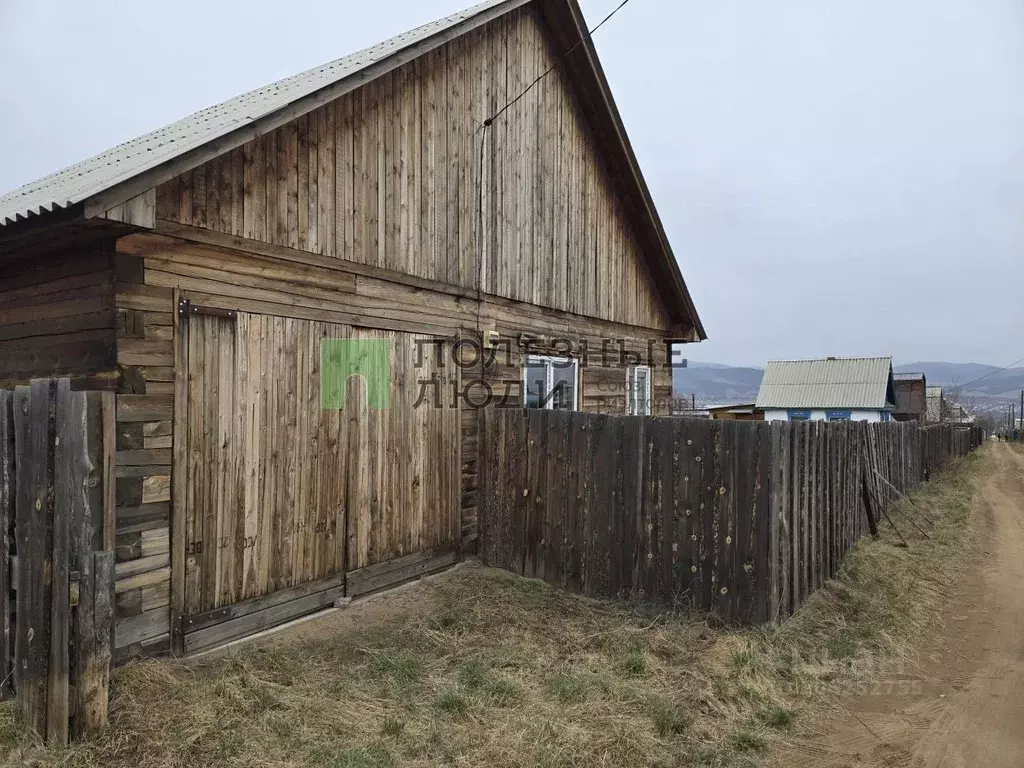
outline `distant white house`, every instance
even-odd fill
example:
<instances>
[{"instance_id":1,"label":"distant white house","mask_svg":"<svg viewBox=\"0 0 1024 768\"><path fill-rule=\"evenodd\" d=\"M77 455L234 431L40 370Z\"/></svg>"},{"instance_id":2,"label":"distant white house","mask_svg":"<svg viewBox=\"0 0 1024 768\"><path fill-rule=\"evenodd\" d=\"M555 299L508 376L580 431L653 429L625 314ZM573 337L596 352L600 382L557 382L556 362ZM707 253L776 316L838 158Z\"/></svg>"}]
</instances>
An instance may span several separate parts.
<instances>
[{"instance_id":1,"label":"distant white house","mask_svg":"<svg viewBox=\"0 0 1024 768\"><path fill-rule=\"evenodd\" d=\"M896 403L891 357L865 358L829 358L824 359L789 361L770 361L767 365L756 401L756 408L763 411L765 421L827 420L832 421L846 420L878 422L891 420Z\"/></svg>"}]
</instances>

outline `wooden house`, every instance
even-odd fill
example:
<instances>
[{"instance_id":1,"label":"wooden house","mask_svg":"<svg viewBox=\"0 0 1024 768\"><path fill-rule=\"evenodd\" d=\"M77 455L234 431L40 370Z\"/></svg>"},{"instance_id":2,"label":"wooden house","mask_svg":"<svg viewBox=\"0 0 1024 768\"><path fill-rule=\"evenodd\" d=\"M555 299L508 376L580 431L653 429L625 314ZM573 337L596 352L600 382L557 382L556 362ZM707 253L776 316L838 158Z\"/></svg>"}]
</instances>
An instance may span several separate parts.
<instances>
[{"instance_id":1,"label":"wooden house","mask_svg":"<svg viewBox=\"0 0 1024 768\"><path fill-rule=\"evenodd\" d=\"M766 421L850 421L889 422L897 406L891 357L861 358L845 358L829 357L822 359L768 362L755 403L755 408L763 413Z\"/></svg>"},{"instance_id":2,"label":"wooden house","mask_svg":"<svg viewBox=\"0 0 1024 768\"><path fill-rule=\"evenodd\" d=\"M921 373L906 372L893 374L897 408L893 413L893 419L897 421L925 421L927 412L927 399L926 394L928 387L925 374Z\"/></svg>"},{"instance_id":3,"label":"wooden house","mask_svg":"<svg viewBox=\"0 0 1024 768\"><path fill-rule=\"evenodd\" d=\"M71 376L76 387L109 393L106 427L117 443L108 471L117 484L106 496L110 543L117 551L116 656L195 651L443 566L475 547L480 410L500 394L511 406L537 405L624 414L659 412L671 395L664 343L700 341L705 335L626 135L576 0L490 0L476 7L200 112L0 197L0 378L7 386L42 376ZM389 408L372 407L358 378L350 380L346 408L322 408L321 349L324 340L379 341L390 350ZM423 398L436 385L444 398Z\"/></svg>"}]
</instances>

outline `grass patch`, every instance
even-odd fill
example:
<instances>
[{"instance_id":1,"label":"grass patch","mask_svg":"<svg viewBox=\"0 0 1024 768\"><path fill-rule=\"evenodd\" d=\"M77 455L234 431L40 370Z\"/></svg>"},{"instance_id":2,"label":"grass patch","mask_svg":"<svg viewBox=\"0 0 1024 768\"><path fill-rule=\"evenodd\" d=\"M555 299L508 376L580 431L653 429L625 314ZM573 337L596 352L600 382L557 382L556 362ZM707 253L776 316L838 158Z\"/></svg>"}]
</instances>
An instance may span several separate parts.
<instances>
[{"instance_id":1,"label":"grass patch","mask_svg":"<svg viewBox=\"0 0 1024 768\"><path fill-rule=\"evenodd\" d=\"M510 680L500 679L487 681L483 687L483 691L489 703L498 707L509 707L514 705L520 701L523 696L523 693L519 685Z\"/></svg>"},{"instance_id":2,"label":"grass patch","mask_svg":"<svg viewBox=\"0 0 1024 768\"><path fill-rule=\"evenodd\" d=\"M634 646L627 654L624 666L626 674L630 676L641 676L646 674L648 670L648 665L646 653L642 648Z\"/></svg>"},{"instance_id":3,"label":"grass patch","mask_svg":"<svg viewBox=\"0 0 1024 768\"><path fill-rule=\"evenodd\" d=\"M424 665L422 660L413 655L403 654L382 653L374 656L373 667L377 675L389 677L397 682L404 683L413 683L421 679L424 673Z\"/></svg>"},{"instance_id":4,"label":"grass patch","mask_svg":"<svg viewBox=\"0 0 1024 768\"><path fill-rule=\"evenodd\" d=\"M796 714L795 710L777 706L771 706L760 710L757 714L758 720L766 726L778 730L790 730L796 721Z\"/></svg>"},{"instance_id":5,"label":"grass patch","mask_svg":"<svg viewBox=\"0 0 1024 768\"><path fill-rule=\"evenodd\" d=\"M339 754L336 759L327 763L334 768L392 768L396 763L387 751L379 747L372 748L360 748L348 749Z\"/></svg>"},{"instance_id":6,"label":"grass patch","mask_svg":"<svg viewBox=\"0 0 1024 768\"><path fill-rule=\"evenodd\" d=\"M857 640L848 631L840 631L827 639L825 645L828 652L832 657L839 660L852 658L857 655L858 645Z\"/></svg>"},{"instance_id":7,"label":"grass patch","mask_svg":"<svg viewBox=\"0 0 1024 768\"><path fill-rule=\"evenodd\" d=\"M590 687L590 682L584 674L576 670L562 670L551 676L547 682L548 689L553 696L563 703L570 704L582 702L587 698Z\"/></svg>"},{"instance_id":8,"label":"grass patch","mask_svg":"<svg viewBox=\"0 0 1024 768\"><path fill-rule=\"evenodd\" d=\"M673 702L659 701L652 708L652 719L655 729L661 737L683 734L692 726L692 718Z\"/></svg>"},{"instance_id":9,"label":"grass patch","mask_svg":"<svg viewBox=\"0 0 1024 768\"><path fill-rule=\"evenodd\" d=\"M0 702L0 765L31 765L40 768L136 768L286 766L385 768L398 765L515 768L535 765L559 768L593 765L735 768L769 760L772 742L788 732L799 732L807 713L835 699L907 652L934 624L972 551L969 521L973 478L986 461L987 449L956 464L914 493L918 516L929 520L927 541L903 526L912 548L903 550L884 521L879 540L864 539L844 561L837 577L808 599L797 615L777 626L735 629L711 618L639 603L593 601L499 571L470 566L396 596L394 601L355 603L344 612L220 654L190 660L135 663L114 671L110 729L65 750L47 749L20 728L14 702Z\"/></svg>"},{"instance_id":10,"label":"grass patch","mask_svg":"<svg viewBox=\"0 0 1024 768\"><path fill-rule=\"evenodd\" d=\"M398 736L404 731L405 725L404 721L396 717L389 716L385 718L382 724L381 731L384 735L393 736Z\"/></svg>"},{"instance_id":11,"label":"grass patch","mask_svg":"<svg viewBox=\"0 0 1024 768\"><path fill-rule=\"evenodd\" d=\"M751 727L745 727L737 730L733 736L732 743L735 749L740 752L762 752L767 750L768 746L768 741L763 734Z\"/></svg>"},{"instance_id":12,"label":"grass patch","mask_svg":"<svg viewBox=\"0 0 1024 768\"><path fill-rule=\"evenodd\" d=\"M453 691L449 691L441 694L435 699L434 704L435 708L439 711L446 714L456 716L465 714L469 708L469 701L462 695Z\"/></svg>"},{"instance_id":13,"label":"grass patch","mask_svg":"<svg viewBox=\"0 0 1024 768\"><path fill-rule=\"evenodd\" d=\"M458 673L458 680L461 685L470 690L476 690L483 686L487 680L487 666L482 662L478 660L470 660L461 664Z\"/></svg>"}]
</instances>

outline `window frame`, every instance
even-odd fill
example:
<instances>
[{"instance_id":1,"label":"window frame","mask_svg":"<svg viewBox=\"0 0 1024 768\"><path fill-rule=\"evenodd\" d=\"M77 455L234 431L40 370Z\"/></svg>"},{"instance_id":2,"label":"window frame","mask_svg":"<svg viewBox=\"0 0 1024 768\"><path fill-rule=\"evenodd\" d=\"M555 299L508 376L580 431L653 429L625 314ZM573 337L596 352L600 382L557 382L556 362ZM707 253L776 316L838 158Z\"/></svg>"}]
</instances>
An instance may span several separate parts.
<instances>
[{"instance_id":1,"label":"window frame","mask_svg":"<svg viewBox=\"0 0 1024 768\"><path fill-rule=\"evenodd\" d=\"M626 373L626 416L653 416L652 395L652 367L648 365L627 366ZM637 374L640 370L644 371L644 396L638 401L639 389L637 385ZM639 407L642 400L643 406L643 413Z\"/></svg>"},{"instance_id":2,"label":"window frame","mask_svg":"<svg viewBox=\"0 0 1024 768\"><path fill-rule=\"evenodd\" d=\"M527 404L529 381L527 377L530 367L537 367L543 364L545 369L544 390L541 394L541 405L536 409L543 410L554 410L554 400L552 396L554 388L554 373L556 366L563 370L572 369L572 406L570 412L579 411L579 392L580 388L579 363L575 358L552 355L541 355L529 354L524 357L522 368L522 402L524 408L533 408ZM572 365L562 365L568 362Z\"/></svg>"}]
</instances>

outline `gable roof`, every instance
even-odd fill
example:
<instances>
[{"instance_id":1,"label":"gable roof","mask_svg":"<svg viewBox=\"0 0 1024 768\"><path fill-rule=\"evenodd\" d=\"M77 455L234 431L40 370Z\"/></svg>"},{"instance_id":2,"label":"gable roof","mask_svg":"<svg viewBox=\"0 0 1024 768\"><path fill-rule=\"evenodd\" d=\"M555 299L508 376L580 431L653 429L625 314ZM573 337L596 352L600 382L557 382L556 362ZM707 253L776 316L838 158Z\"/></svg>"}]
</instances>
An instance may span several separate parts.
<instances>
[{"instance_id":1,"label":"gable roof","mask_svg":"<svg viewBox=\"0 0 1024 768\"><path fill-rule=\"evenodd\" d=\"M756 408L784 408L818 409L825 408L863 409L883 409L895 407L895 401L891 357L871 358L833 358L793 361L772 361L768 363L756 401Z\"/></svg>"},{"instance_id":2,"label":"gable roof","mask_svg":"<svg viewBox=\"0 0 1024 768\"><path fill-rule=\"evenodd\" d=\"M694 330L695 341L707 337L682 276L625 130L576 0L486 0L468 9L419 27L362 50L215 105L0 196L0 236L6 227L37 216L44 226L46 215L73 208L85 218L97 216L169 179L276 128L464 34L531 2L536 2L567 54L562 62L599 139L603 140L611 167L622 184L625 203L652 258L653 280L669 298L668 305L675 322L687 322Z\"/></svg>"},{"instance_id":3,"label":"gable roof","mask_svg":"<svg viewBox=\"0 0 1024 768\"><path fill-rule=\"evenodd\" d=\"M0 196L0 227L20 218L81 203L123 182L256 121L273 114L326 87L356 75L430 38L476 20L482 23L524 4L528 0L487 0L472 8L427 24L326 64L283 79L199 111L168 125L136 138Z\"/></svg>"}]
</instances>

